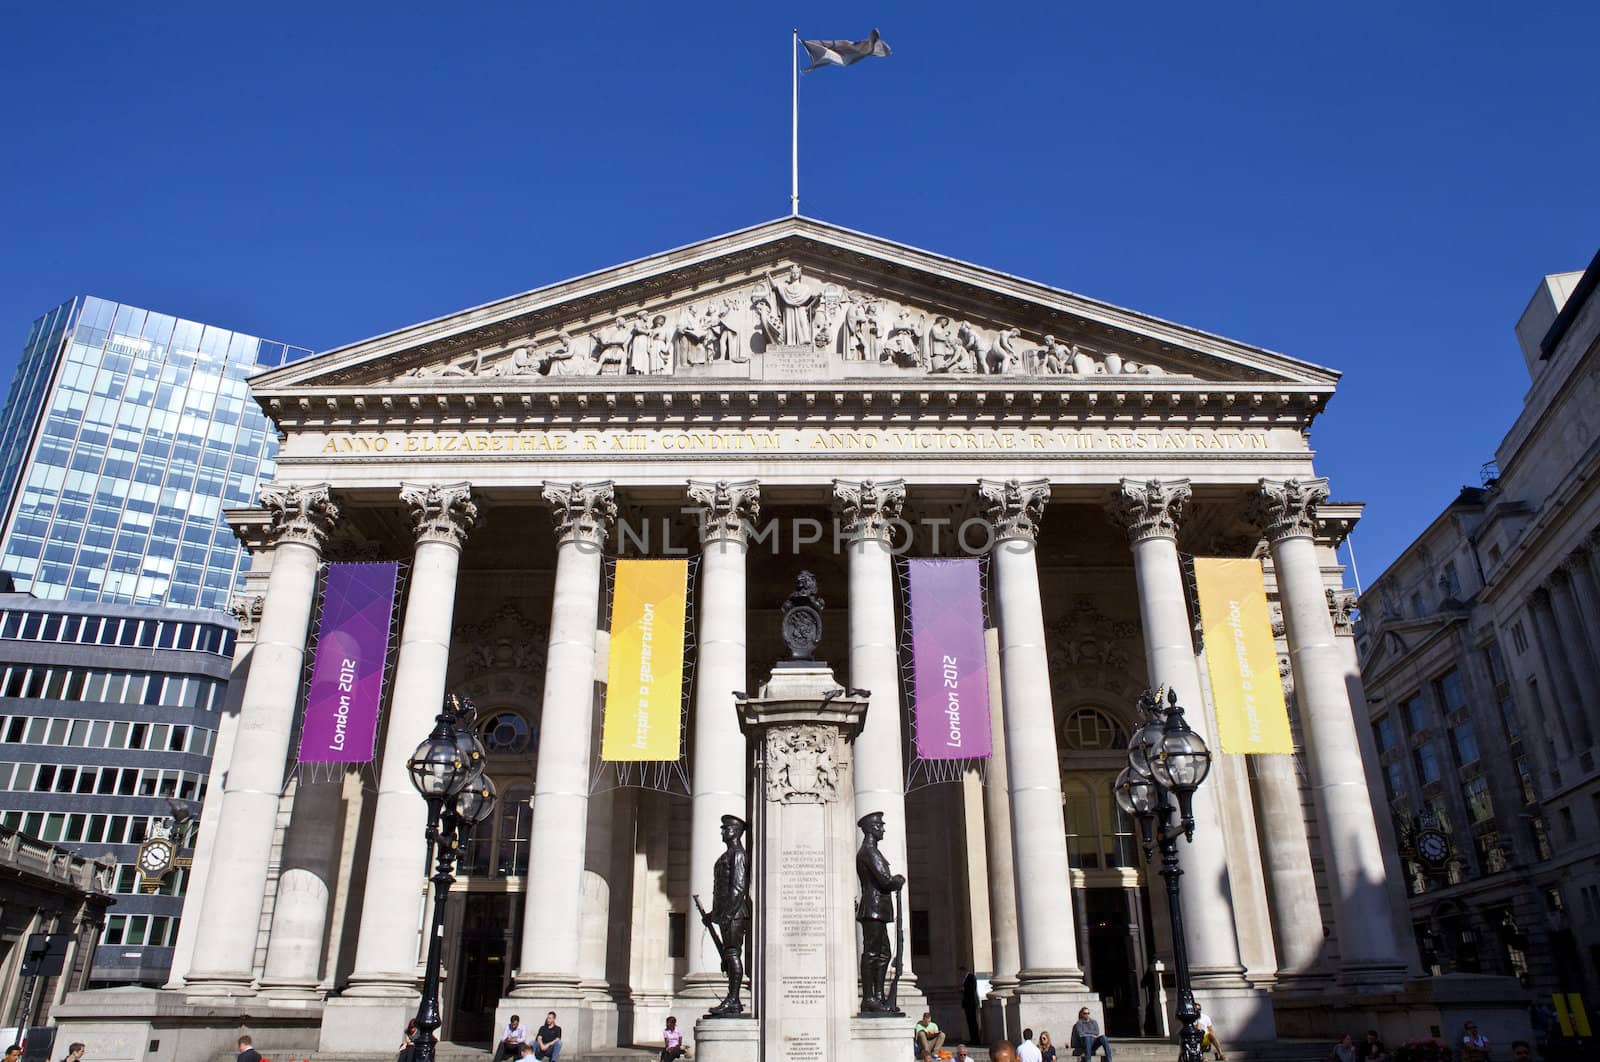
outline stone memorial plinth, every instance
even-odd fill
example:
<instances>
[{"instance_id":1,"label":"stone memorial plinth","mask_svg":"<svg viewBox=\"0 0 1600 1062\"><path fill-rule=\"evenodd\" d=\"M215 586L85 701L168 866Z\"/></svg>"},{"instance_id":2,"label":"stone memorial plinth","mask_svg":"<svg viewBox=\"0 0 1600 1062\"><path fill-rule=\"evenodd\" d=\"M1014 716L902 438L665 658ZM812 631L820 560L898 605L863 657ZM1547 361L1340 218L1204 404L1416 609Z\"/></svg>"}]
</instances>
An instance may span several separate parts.
<instances>
[{"instance_id":1,"label":"stone memorial plinth","mask_svg":"<svg viewBox=\"0 0 1600 1062\"><path fill-rule=\"evenodd\" d=\"M862 729L867 706L865 694L846 695L826 665L806 660L779 664L757 697L739 700L740 723L749 739L754 761L752 834L757 894L756 950L753 980L764 1062L805 1062L880 1058L882 1053L858 1050L852 1021L859 1004L854 906L856 893L854 788L852 778L853 742ZM873 1033L893 1027L909 1041L910 1018L872 1019Z\"/></svg>"}]
</instances>

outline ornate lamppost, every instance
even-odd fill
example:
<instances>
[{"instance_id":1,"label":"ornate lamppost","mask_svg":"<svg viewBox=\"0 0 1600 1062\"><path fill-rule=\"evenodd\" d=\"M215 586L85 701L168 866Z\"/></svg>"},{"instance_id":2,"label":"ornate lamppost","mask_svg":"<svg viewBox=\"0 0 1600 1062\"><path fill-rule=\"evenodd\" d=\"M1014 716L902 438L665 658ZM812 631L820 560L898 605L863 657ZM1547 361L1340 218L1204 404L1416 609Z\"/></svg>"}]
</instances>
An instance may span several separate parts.
<instances>
[{"instance_id":1,"label":"ornate lamppost","mask_svg":"<svg viewBox=\"0 0 1600 1062\"><path fill-rule=\"evenodd\" d=\"M1193 843L1194 821L1192 810L1193 793L1209 774L1212 755L1202 738L1187 725L1175 691L1168 691L1164 703L1160 693L1144 692L1138 703L1147 720L1135 733L1129 743L1129 764L1116 779L1115 794L1120 807L1138 819L1147 860L1153 860L1157 846L1161 853L1161 875L1166 883L1179 1002L1176 1015L1181 1024L1179 1062L1201 1062L1201 1034L1196 1025L1201 1013L1191 986L1181 907L1178 837ZM1176 797L1176 807L1168 797Z\"/></svg>"},{"instance_id":2,"label":"ornate lamppost","mask_svg":"<svg viewBox=\"0 0 1600 1062\"><path fill-rule=\"evenodd\" d=\"M452 873L459 847L473 827L491 816L497 797L491 780L484 774L484 748L472 729L477 712L470 701L449 693L428 737L419 745L407 764L410 780L429 805L426 837L429 863L437 855L437 866L431 878L435 890L424 980L418 1014L415 1062L435 1062L435 1033L442 1023L439 999L442 939L447 895L455 880Z\"/></svg>"}]
</instances>

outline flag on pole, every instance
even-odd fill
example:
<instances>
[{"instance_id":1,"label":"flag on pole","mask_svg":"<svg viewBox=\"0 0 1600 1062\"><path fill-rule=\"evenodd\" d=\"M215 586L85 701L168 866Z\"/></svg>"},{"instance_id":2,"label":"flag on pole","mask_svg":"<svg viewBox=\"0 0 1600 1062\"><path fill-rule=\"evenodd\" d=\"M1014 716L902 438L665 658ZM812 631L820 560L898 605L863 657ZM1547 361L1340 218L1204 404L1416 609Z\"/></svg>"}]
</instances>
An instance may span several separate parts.
<instances>
[{"instance_id":1,"label":"flag on pole","mask_svg":"<svg viewBox=\"0 0 1600 1062\"><path fill-rule=\"evenodd\" d=\"M807 72L826 66L847 66L869 57L886 57L892 54L889 46L874 28L867 39L859 41L839 40L805 40L801 41L812 63L801 72Z\"/></svg>"}]
</instances>

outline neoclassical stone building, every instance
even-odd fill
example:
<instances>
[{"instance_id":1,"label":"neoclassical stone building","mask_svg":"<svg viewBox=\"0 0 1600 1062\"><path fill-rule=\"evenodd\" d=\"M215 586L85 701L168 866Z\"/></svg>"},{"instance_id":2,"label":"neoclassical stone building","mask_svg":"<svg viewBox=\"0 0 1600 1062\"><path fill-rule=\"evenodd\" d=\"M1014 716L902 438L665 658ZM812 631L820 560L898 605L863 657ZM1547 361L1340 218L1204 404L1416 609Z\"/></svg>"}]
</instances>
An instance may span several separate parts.
<instances>
[{"instance_id":1,"label":"neoclassical stone building","mask_svg":"<svg viewBox=\"0 0 1600 1062\"><path fill-rule=\"evenodd\" d=\"M1171 957L1164 898L1111 794L1141 688L1170 685L1216 750L1215 727L1186 578L1186 556L1264 556L1283 618L1279 645L1301 751L1295 757L1222 755L1197 798L1197 842L1183 851L1190 951L1201 1001L1235 1040L1268 1039L1329 997L1396 990L1408 974L1346 689L1356 667L1348 626L1329 605L1341 582L1334 550L1361 508L1328 502L1308 436L1338 374L1299 360L808 219L790 217L380 336L256 377L255 393L284 432L277 485L232 520L254 555L234 698L221 738L170 989L143 1002L154 1028L249 1023L261 1043L386 1052L416 1004L425 897L424 807L404 769L448 689L476 699L503 805L466 848L447 923L446 1038L484 1044L507 1013L560 1012L570 1053L652 1040L669 1012L689 1024L721 991L718 959L690 899L709 896L721 815L746 815L748 759L732 702L784 655L775 617L798 571L814 571L829 617L818 656L872 699L853 768L856 811L885 814L887 859L908 877L908 996L958 1031L963 970L992 980L992 1018L1065 1029L1085 995L1098 997L1114 1037L1147 1028L1153 960ZM404 560L403 615L377 762L336 782L285 782L322 562L346 558ZM683 760L651 790L599 762L596 736L605 675L608 557L697 556ZM956 555L985 553L996 756L954 778L912 757L902 682L897 556Z\"/></svg>"}]
</instances>

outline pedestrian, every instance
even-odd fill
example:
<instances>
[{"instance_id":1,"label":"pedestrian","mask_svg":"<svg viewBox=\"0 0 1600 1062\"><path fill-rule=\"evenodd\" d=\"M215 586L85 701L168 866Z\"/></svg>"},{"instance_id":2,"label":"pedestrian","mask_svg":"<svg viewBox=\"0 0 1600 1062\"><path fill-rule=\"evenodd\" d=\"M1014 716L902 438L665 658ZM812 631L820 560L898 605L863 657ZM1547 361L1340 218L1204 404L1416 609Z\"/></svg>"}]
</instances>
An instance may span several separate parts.
<instances>
[{"instance_id":1,"label":"pedestrian","mask_svg":"<svg viewBox=\"0 0 1600 1062\"><path fill-rule=\"evenodd\" d=\"M1078 1021L1073 1027L1071 1034L1072 1051L1074 1055L1082 1054L1086 1062L1091 1062L1096 1047L1102 1048L1107 1062L1111 1062L1111 1048L1108 1038L1102 1033L1097 1021L1092 1018L1089 1008L1083 1006L1078 1013Z\"/></svg>"},{"instance_id":2,"label":"pedestrian","mask_svg":"<svg viewBox=\"0 0 1600 1062\"><path fill-rule=\"evenodd\" d=\"M62 1062L81 1062L87 1046L81 1042L70 1043L67 1055L63 1057Z\"/></svg>"},{"instance_id":3,"label":"pedestrian","mask_svg":"<svg viewBox=\"0 0 1600 1062\"><path fill-rule=\"evenodd\" d=\"M5 1049L3 1058L0 1062L17 1062L21 1055L23 1049L20 1044L13 1044Z\"/></svg>"},{"instance_id":4,"label":"pedestrian","mask_svg":"<svg viewBox=\"0 0 1600 1062\"><path fill-rule=\"evenodd\" d=\"M966 1045L959 1045L955 1048L953 1062L973 1062Z\"/></svg>"},{"instance_id":5,"label":"pedestrian","mask_svg":"<svg viewBox=\"0 0 1600 1062\"><path fill-rule=\"evenodd\" d=\"M1511 1048L1512 1052L1512 1062L1532 1062L1534 1056L1532 1048L1528 1042L1523 1040L1517 1040L1512 1042Z\"/></svg>"},{"instance_id":6,"label":"pedestrian","mask_svg":"<svg viewBox=\"0 0 1600 1062\"><path fill-rule=\"evenodd\" d=\"M1475 1023L1468 1020L1464 1025L1461 1043L1460 1062L1490 1062L1490 1040L1480 1033Z\"/></svg>"},{"instance_id":7,"label":"pedestrian","mask_svg":"<svg viewBox=\"0 0 1600 1062\"><path fill-rule=\"evenodd\" d=\"M1015 1052L1017 1062L1042 1062L1042 1053L1033 1039L1033 1029L1025 1028L1022 1033L1022 1041L1016 1045Z\"/></svg>"},{"instance_id":8,"label":"pedestrian","mask_svg":"<svg viewBox=\"0 0 1600 1062\"><path fill-rule=\"evenodd\" d=\"M1217 1037L1214 1026L1210 1018L1202 1011L1196 1022L1196 1027L1202 1032L1200 1048L1202 1053L1209 1049L1214 1051L1217 1062L1225 1062L1226 1055L1220 1041Z\"/></svg>"},{"instance_id":9,"label":"pedestrian","mask_svg":"<svg viewBox=\"0 0 1600 1062\"><path fill-rule=\"evenodd\" d=\"M975 973L963 967L962 990L962 1006L968 1029L968 1043L982 1043L982 1032L979 1013L978 979Z\"/></svg>"},{"instance_id":10,"label":"pedestrian","mask_svg":"<svg viewBox=\"0 0 1600 1062\"><path fill-rule=\"evenodd\" d=\"M1358 1051L1351 1034L1345 1033L1331 1051L1328 1062L1358 1062Z\"/></svg>"},{"instance_id":11,"label":"pedestrian","mask_svg":"<svg viewBox=\"0 0 1600 1062\"><path fill-rule=\"evenodd\" d=\"M1364 1062L1389 1062L1389 1053L1375 1030L1368 1030L1365 1041L1360 1045L1359 1058Z\"/></svg>"},{"instance_id":12,"label":"pedestrian","mask_svg":"<svg viewBox=\"0 0 1600 1062\"><path fill-rule=\"evenodd\" d=\"M1041 1057L1041 1062L1056 1062L1057 1051L1051 1040L1048 1031L1042 1030L1039 1035L1039 1046Z\"/></svg>"},{"instance_id":13,"label":"pedestrian","mask_svg":"<svg viewBox=\"0 0 1600 1062\"><path fill-rule=\"evenodd\" d=\"M491 1062L500 1062L504 1059L518 1058L521 1054L521 1047L526 1041L527 1029L521 1025L520 1015L512 1014L504 1031Z\"/></svg>"},{"instance_id":14,"label":"pedestrian","mask_svg":"<svg viewBox=\"0 0 1600 1062\"><path fill-rule=\"evenodd\" d=\"M938 1053L943 1047L946 1037L933 1020L930 1012L923 1012L921 1019L914 1027L914 1053L917 1058L934 1060L938 1059Z\"/></svg>"},{"instance_id":15,"label":"pedestrian","mask_svg":"<svg viewBox=\"0 0 1600 1062\"><path fill-rule=\"evenodd\" d=\"M413 1062L419 1037L419 1027L416 1019L412 1018L408 1021L402 1036L402 1041L397 1054L396 1062Z\"/></svg>"},{"instance_id":16,"label":"pedestrian","mask_svg":"<svg viewBox=\"0 0 1600 1062\"><path fill-rule=\"evenodd\" d=\"M687 1048L682 1044L683 1036L682 1031L678 1028L676 1016L668 1016L666 1020L662 1036L663 1040L663 1049L660 1055L660 1062L674 1062L687 1053Z\"/></svg>"},{"instance_id":17,"label":"pedestrian","mask_svg":"<svg viewBox=\"0 0 1600 1062\"><path fill-rule=\"evenodd\" d=\"M562 1043L562 1028L556 1023L557 1013L552 1011L547 1014L545 1022L538 1030L535 1037L534 1052L535 1058L542 1062L556 1062L560 1054Z\"/></svg>"},{"instance_id":18,"label":"pedestrian","mask_svg":"<svg viewBox=\"0 0 1600 1062\"><path fill-rule=\"evenodd\" d=\"M252 1038L248 1035L241 1035L237 1040L238 1052L236 1062L262 1062L262 1056L253 1047ZM8 1056L7 1062L14 1062Z\"/></svg>"}]
</instances>

